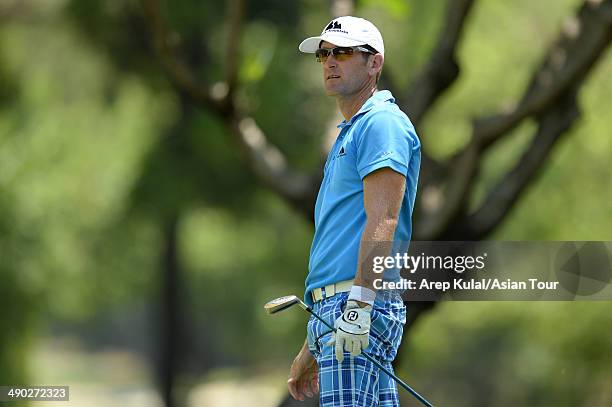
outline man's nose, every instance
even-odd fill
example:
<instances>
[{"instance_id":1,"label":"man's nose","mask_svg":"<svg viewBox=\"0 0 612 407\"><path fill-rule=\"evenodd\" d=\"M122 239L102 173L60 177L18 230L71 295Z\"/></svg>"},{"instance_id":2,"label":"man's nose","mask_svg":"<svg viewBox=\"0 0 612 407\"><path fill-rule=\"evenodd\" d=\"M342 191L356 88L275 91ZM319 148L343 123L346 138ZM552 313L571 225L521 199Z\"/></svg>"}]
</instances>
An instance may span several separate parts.
<instances>
[{"instance_id":1,"label":"man's nose","mask_svg":"<svg viewBox=\"0 0 612 407\"><path fill-rule=\"evenodd\" d=\"M334 53L330 53L327 58L324 64L325 66L330 67L335 67L337 64L337 62L333 54Z\"/></svg>"}]
</instances>

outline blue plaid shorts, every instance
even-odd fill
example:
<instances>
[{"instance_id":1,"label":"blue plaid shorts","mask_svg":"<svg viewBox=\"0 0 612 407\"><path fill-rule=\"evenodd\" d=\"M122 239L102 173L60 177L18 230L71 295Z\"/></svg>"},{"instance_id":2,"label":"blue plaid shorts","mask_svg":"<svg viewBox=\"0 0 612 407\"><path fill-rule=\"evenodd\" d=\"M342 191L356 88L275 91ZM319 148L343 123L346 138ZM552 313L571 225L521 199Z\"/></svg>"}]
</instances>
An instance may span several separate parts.
<instances>
[{"instance_id":1,"label":"blue plaid shorts","mask_svg":"<svg viewBox=\"0 0 612 407\"><path fill-rule=\"evenodd\" d=\"M319 370L320 406L325 407L347 406L380 407L400 406L396 384L394 380L361 355L353 358L348 352L344 352L344 360L340 365L335 357L334 346L325 345L332 339L331 330L312 315L308 321L307 334L309 349L317 361ZM369 345L365 352L379 361L392 372L393 370L391 363L395 358L402 338L403 326L406 321L406 309L399 294L390 292L385 292L378 295L373 308L369 341ZM340 293L314 304L313 311L333 326L334 322L342 313L347 301L348 293Z\"/></svg>"}]
</instances>

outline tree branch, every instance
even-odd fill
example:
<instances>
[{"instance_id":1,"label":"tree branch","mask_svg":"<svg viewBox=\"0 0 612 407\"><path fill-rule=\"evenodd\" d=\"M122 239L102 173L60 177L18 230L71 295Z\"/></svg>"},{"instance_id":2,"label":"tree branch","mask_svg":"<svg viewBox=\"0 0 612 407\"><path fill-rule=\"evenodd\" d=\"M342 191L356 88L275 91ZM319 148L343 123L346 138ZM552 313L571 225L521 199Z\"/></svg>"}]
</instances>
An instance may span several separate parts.
<instances>
[{"instance_id":1,"label":"tree branch","mask_svg":"<svg viewBox=\"0 0 612 407\"><path fill-rule=\"evenodd\" d=\"M414 238L417 240L437 240L442 233L462 215L465 204L470 193L478 170L479 162L479 152L474 143L472 143L453 159L449 166L454 170L450 179L445 186L444 201L440 208L434 208L427 213L427 208L424 208L420 221L415 224Z\"/></svg>"},{"instance_id":2,"label":"tree branch","mask_svg":"<svg viewBox=\"0 0 612 407\"><path fill-rule=\"evenodd\" d=\"M517 183L521 185L497 185L495 196L508 193L508 200L490 197L498 207L480 208L478 217L468 217L465 212L472 185L476 178L481 155L495 141L499 139L526 117L538 116L543 131L549 132L552 125L547 123L546 116L558 114L559 106L565 106L568 93L577 92L583 81L612 39L612 0L595 1L586 0L572 24L568 24L546 55L543 64L535 73L518 106L513 112L474 121L471 143L454 157L451 167L456 167L460 171L454 171L446 182L448 189L438 210L426 212L417 225L415 235L422 240L429 240L454 238L467 239L468 234L473 238L482 237L496 226L510 209L530 178L520 169L507 175L504 182ZM532 152L527 152L523 158L524 171L532 167L529 161L534 154L541 159L545 158L552 141L542 136L534 139L534 143L542 142L542 146L531 145ZM572 125L564 120L572 118L570 109L567 117L561 118L559 124ZM528 174L533 175L537 168Z\"/></svg>"},{"instance_id":3,"label":"tree branch","mask_svg":"<svg viewBox=\"0 0 612 407\"><path fill-rule=\"evenodd\" d=\"M474 122L474 136L483 149L488 147L517 125L528 116L537 115L547 109L553 104L576 83L582 81L607 47L612 39L612 0L585 0L576 16L567 21L559 37L548 52L541 67L535 73L520 103L511 112L495 114L489 117L478 119Z\"/></svg>"},{"instance_id":4,"label":"tree branch","mask_svg":"<svg viewBox=\"0 0 612 407\"><path fill-rule=\"evenodd\" d=\"M196 102L218 113L221 113L221 102L219 98L214 98L207 87L199 83L192 71L178 56L178 46L179 38L178 34L170 32L161 16L159 4L157 0L142 0L142 6L151 30L155 49L170 79L176 88L187 95Z\"/></svg>"},{"instance_id":5,"label":"tree branch","mask_svg":"<svg viewBox=\"0 0 612 407\"><path fill-rule=\"evenodd\" d=\"M483 205L473 214L468 217L461 227L462 235L467 235L470 240L479 240L488 234L500 223L515 204L523 191L533 182L544 165L554 146L580 116L576 100L576 90L574 90L557 105L540 118L537 132L532 142L518 162L493 189L486 199Z\"/></svg>"},{"instance_id":6,"label":"tree branch","mask_svg":"<svg viewBox=\"0 0 612 407\"><path fill-rule=\"evenodd\" d=\"M244 13L244 0L231 0L230 4L229 19L229 34L226 58L225 75L227 87L227 100L232 99L237 85L240 55L240 38Z\"/></svg>"},{"instance_id":7,"label":"tree branch","mask_svg":"<svg viewBox=\"0 0 612 407\"><path fill-rule=\"evenodd\" d=\"M280 195L294 207L306 215L308 219L314 220L314 203L321 175L306 175L295 171L290 168L285 157L279 149L268 141L263 132L257 125L254 119L247 117L235 117L231 121L231 132L236 141L243 151L248 165L257 177L265 185Z\"/></svg>"},{"instance_id":8,"label":"tree branch","mask_svg":"<svg viewBox=\"0 0 612 407\"><path fill-rule=\"evenodd\" d=\"M431 107L442 93L455 81L459 74L459 66L456 59L456 51L465 23L475 0L449 0L442 30L430 59L423 70L414 78L406 93L398 98L398 103L408 114L416 128L421 121L425 114ZM420 216L416 217L414 238L424 240L433 240L438 233L455 217L461 207L462 195L468 193L470 182L474 175L476 169L467 159L473 155L474 151L466 151L463 156L458 162L463 166L462 179L451 187L451 199L446 201L443 209L434 203L424 202L418 202L418 212ZM441 175L440 169L448 166L438 162L429 155L426 150L422 148L422 175L434 171ZM435 177L423 177L421 184L421 190L427 192L428 196L438 195L441 185L437 185L440 181Z\"/></svg>"},{"instance_id":9,"label":"tree branch","mask_svg":"<svg viewBox=\"0 0 612 407\"><path fill-rule=\"evenodd\" d=\"M424 115L443 92L452 84L459 74L459 66L456 59L456 51L466 20L475 0L449 0L444 25L436 46L429 61L423 70L415 77L404 96L399 99L400 104L409 115L415 126L420 122Z\"/></svg>"},{"instance_id":10,"label":"tree branch","mask_svg":"<svg viewBox=\"0 0 612 407\"><path fill-rule=\"evenodd\" d=\"M240 39L244 7L243 0L232 0L228 19L230 26L225 68L225 82L216 84L210 88L198 82L190 67L179 59L178 46L171 46L167 39L171 37L161 16L158 0L143 0L143 6L147 15L158 54L170 79L177 90L187 95L196 103L215 112L222 118L231 136L240 149L247 165L259 180L278 194L310 219L313 219L313 210L320 174L311 176L298 173L290 168L282 152L268 141L264 133L251 118L236 105L233 97L238 79Z\"/></svg>"}]
</instances>

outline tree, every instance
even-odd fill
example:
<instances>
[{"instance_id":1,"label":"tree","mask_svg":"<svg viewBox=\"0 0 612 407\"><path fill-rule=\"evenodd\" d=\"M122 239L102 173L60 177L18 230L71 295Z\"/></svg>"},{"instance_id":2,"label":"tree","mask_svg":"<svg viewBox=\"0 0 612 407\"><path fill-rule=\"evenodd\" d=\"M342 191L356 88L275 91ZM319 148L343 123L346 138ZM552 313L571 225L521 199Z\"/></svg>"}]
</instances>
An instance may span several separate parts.
<instances>
[{"instance_id":1,"label":"tree","mask_svg":"<svg viewBox=\"0 0 612 407\"><path fill-rule=\"evenodd\" d=\"M182 272L177 225L185 211L202 203L243 209L242 202L265 186L310 221L320 177L319 136L325 131L320 119L303 127L274 113L261 114L256 106L273 106L277 110L310 119L324 117L298 111L309 102L296 104L286 96L303 99L311 96L297 84L287 81L287 68L277 66L295 59L299 23L314 16L302 17L299 3L280 0L230 1L225 22L222 8L212 2L186 0L174 3L151 1L111 3L103 0L73 0L61 8L70 23L71 35L94 47L102 60L110 60L116 70L109 75L136 76L154 91L168 92L168 78L176 101L175 123L155 145L144 167L131 199L134 213L149 212L161 236L157 258L164 279L165 324L175 329L165 329L163 356L159 367L167 400L171 399L173 372L177 370L176 357L181 345L178 326ZM550 153L580 116L577 96L610 42L610 0L584 1L543 56L513 107L480 117L472 122L470 140L447 158L439 158L425 147L419 197L416 209L414 239L480 239L497 229L549 161ZM421 71L406 85L396 71L386 69L382 78L419 129L459 82L460 74L474 62L459 64L458 52L477 2L457 0L449 1L438 37ZM477 179L488 175L484 163L496 146L511 138L512 130L526 121L535 124L534 135L516 163L483 193ZM15 18L39 23L46 11L26 1L2 7L0 18L3 22ZM285 58L263 69L243 45L262 34L261 48L272 48ZM353 1L335 0L327 13L322 2L306 8L319 13L317 26L331 15L353 14ZM25 258L40 251L30 242L20 242L20 233L6 233L7 248ZM12 204L8 187L0 217L0 228L11 232L19 203ZM263 31L250 31L251 22L264 19L282 28L283 42ZM116 246L128 247L133 239L149 247L140 238L116 240L100 257L112 259L117 253ZM18 84L9 80L0 85L0 100L12 102ZM253 78L266 78L262 70L286 80L265 88L253 85ZM102 85L109 104L118 97L112 79ZM20 270L9 263L0 269L10 282ZM122 268L114 264L106 269L149 269L138 259ZM431 304L414 305L410 325L423 313ZM309 148L296 148L284 134L290 131L292 137ZM432 8L434 14L439 12L435 1L411 6ZM67 151L64 156L81 157L83 151L76 148ZM109 164L127 159L107 152ZM62 72L70 70L71 57L59 65ZM297 150L315 151L302 160ZM20 294L7 296L14 308ZM42 168L57 168L52 156L47 167L37 163ZM22 123L23 114L15 114L16 127ZM113 237L124 235L125 229L117 227ZM72 134L62 127L56 133ZM78 113L65 120L72 123ZM83 170L78 164L67 168ZM139 110L127 113L138 117ZM66 145L77 145L76 138ZM430 136L423 131L424 142Z\"/></svg>"},{"instance_id":2,"label":"tree","mask_svg":"<svg viewBox=\"0 0 612 407\"><path fill-rule=\"evenodd\" d=\"M542 62L532 73L529 83L513 107L473 119L470 141L445 162L434 158L424 149L413 236L415 240L477 240L485 238L502 223L523 193L537 178L554 148L581 115L577 96L587 77L612 40L612 0L596 1L583 2L542 58ZM194 103L216 114L223 121L249 169L261 183L274 191L310 220L321 175L316 170L310 175L295 170L248 113L237 101L240 37L246 6L242 0L229 1L227 20L229 30L224 77L223 81L212 85L201 82L191 66L181 61L180 50L169 42L173 32L166 25L157 0L142 0L159 58L177 91L190 97ZM393 78L385 74L385 84L399 95L398 103L409 116L417 128L433 105L454 83L461 71L456 54L470 14L476 2L472 0L448 1L444 25L428 63L406 88L398 88ZM484 200L475 208L470 208L482 162L493 145L508 137L513 129L530 118L537 124L537 128L519 160L488 192ZM331 16L351 14L353 7L352 1L332 1ZM433 304L423 303L413 310L409 326Z\"/></svg>"}]
</instances>

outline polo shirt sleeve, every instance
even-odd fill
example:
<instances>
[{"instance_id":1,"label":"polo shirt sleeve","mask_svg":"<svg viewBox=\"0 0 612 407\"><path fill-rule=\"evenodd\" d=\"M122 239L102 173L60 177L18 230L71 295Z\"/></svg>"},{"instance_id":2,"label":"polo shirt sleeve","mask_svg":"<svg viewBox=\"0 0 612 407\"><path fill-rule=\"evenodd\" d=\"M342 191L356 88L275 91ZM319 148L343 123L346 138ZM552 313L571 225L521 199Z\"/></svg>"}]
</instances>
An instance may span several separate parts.
<instances>
[{"instance_id":1,"label":"polo shirt sleeve","mask_svg":"<svg viewBox=\"0 0 612 407\"><path fill-rule=\"evenodd\" d=\"M412 149L414 128L407 119L396 113L388 111L379 111L373 113L364 124L357 139L357 170L362 180L370 173L384 167L388 167L401 174L407 176Z\"/></svg>"}]
</instances>

